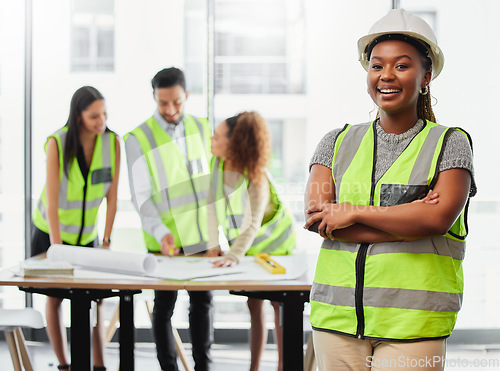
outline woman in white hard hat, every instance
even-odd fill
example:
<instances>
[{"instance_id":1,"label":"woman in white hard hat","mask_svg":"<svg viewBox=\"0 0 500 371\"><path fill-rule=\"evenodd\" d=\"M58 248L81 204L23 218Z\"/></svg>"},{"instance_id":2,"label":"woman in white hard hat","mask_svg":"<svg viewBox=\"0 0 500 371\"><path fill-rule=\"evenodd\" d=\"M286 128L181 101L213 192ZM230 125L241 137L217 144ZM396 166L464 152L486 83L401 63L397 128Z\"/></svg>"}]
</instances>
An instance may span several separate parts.
<instances>
[{"instance_id":1,"label":"woman in white hard hat","mask_svg":"<svg viewBox=\"0 0 500 371\"><path fill-rule=\"evenodd\" d=\"M311 162L309 182L306 191L306 228L317 231L324 239L318 260L311 298L311 319L315 352L321 370L349 369L354 370L416 368L440 371L444 366L446 339L453 330L462 301L463 283L462 263L467 232L466 212L469 198L476 192L473 176L472 147L469 135L459 128L449 128L436 124L430 101L429 82L441 72L444 59L433 31L422 19L403 10L392 10L372 27L368 35L358 41L361 65L368 71L367 82L369 94L379 109L376 120L331 131L320 142Z\"/></svg>"}]
</instances>

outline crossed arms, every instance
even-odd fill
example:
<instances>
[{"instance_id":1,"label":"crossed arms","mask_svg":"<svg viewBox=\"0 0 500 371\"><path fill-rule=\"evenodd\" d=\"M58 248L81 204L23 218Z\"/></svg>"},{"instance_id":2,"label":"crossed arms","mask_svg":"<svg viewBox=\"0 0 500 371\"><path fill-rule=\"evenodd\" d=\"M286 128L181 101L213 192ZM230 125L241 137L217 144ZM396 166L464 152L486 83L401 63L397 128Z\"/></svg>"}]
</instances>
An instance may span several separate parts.
<instances>
[{"instance_id":1,"label":"crossed arms","mask_svg":"<svg viewBox=\"0 0 500 371\"><path fill-rule=\"evenodd\" d=\"M387 207L369 206L358 206L347 203L336 203L335 196L335 188L330 169L322 165L316 164L312 166L305 194L305 205L306 223L304 228L316 231L324 238L338 239L342 241L359 243L368 242L372 243L379 242L404 241L445 234L453 224L461 212L467 201L471 183L470 173L464 169L450 169L439 173L435 188L422 201Z\"/></svg>"}]
</instances>

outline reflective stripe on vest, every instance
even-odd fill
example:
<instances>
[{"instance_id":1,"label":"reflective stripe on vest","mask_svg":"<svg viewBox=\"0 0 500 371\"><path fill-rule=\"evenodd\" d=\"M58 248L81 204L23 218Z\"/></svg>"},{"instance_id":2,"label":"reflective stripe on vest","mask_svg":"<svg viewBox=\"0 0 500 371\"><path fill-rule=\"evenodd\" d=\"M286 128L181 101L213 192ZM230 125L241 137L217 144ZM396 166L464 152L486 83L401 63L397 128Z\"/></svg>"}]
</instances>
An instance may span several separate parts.
<instances>
[{"instance_id":1,"label":"reflective stripe on vest","mask_svg":"<svg viewBox=\"0 0 500 371\"><path fill-rule=\"evenodd\" d=\"M463 293L455 293L439 292L420 290L413 290L395 288L365 287L363 298L364 305L368 307L378 307L408 309L428 311L449 312L457 312L461 307L463 297ZM315 300L320 302L337 306L355 307L355 288L349 287L334 286L321 284L316 284L315 291Z\"/></svg>"},{"instance_id":2,"label":"reflective stripe on vest","mask_svg":"<svg viewBox=\"0 0 500 371\"><path fill-rule=\"evenodd\" d=\"M94 240L98 236L96 227L98 208L109 190L115 169L115 137L113 132L107 132L97 136L87 180L87 191L85 197L85 205L83 192L85 183L76 157L72 159L67 176L64 170L63 154L67 133L67 127L63 127L51 136L56 139L59 155L59 172L60 182L59 187L58 210L61 238L65 243L86 245ZM49 233L47 210L46 190L45 186L34 213L33 218L34 224L45 233Z\"/></svg>"},{"instance_id":3,"label":"reflective stripe on vest","mask_svg":"<svg viewBox=\"0 0 500 371\"><path fill-rule=\"evenodd\" d=\"M135 136L139 143L151 177L152 194L151 198L163 222L169 229L174 236L176 246L183 248L185 253L196 253L206 249L207 234L206 207L210 177L208 161L210 142L210 130L206 119L202 123L198 118L185 114L184 119L185 135L187 154L187 159L179 147L153 117L150 118L126 136L131 134ZM152 251L160 251L160 243L151 235L143 229L143 233L147 248Z\"/></svg>"},{"instance_id":4,"label":"reflective stripe on vest","mask_svg":"<svg viewBox=\"0 0 500 371\"><path fill-rule=\"evenodd\" d=\"M360 244L326 240L322 244L311 295L311 322L314 328L348 334L363 338L407 340L440 338L449 336L456 321L456 316L462 304L463 283L462 262L464 257L466 232L464 210L451 229L455 235L436 236L410 242L366 243ZM439 162L447 138L452 129L447 128L428 121L395 161L376 183L372 182L375 165L376 141L376 124L372 123L345 127L336 139L332 171L338 202L349 202L355 205L391 206L409 202L424 196L437 179Z\"/></svg>"},{"instance_id":5,"label":"reflective stripe on vest","mask_svg":"<svg viewBox=\"0 0 500 371\"><path fill-rule=\"evenodd\" d=\"M212 179L212 188L218 222L222 226L230 245L244 231L243 218L245 208L250 207L248 192L248 179L241 175L234 190L226 195L225 192L223 177L223 161L219 158L213 158L211 163ZM291 214L281 201L272 182L269 172L265 172L270 185L270 196L276 206L276 211L272 218L268 221L262 224L250 248L245 255L253 255L264 252L275 255L283 255L290 254L295 247L296 241L296 236L293 223L293 218Z\"/></svg>"}]
</instances>

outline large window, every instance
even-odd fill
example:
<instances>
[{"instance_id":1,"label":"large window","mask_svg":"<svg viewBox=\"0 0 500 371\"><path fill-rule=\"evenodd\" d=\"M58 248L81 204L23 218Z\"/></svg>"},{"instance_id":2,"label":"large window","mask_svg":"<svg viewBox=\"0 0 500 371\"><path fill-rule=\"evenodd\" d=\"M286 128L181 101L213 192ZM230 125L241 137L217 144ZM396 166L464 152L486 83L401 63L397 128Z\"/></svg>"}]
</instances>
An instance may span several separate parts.
<instances>
[{"instance_id":1,"label":"large window","mask_svg":"<svg viewBox=\"0 0 500 371\"><path fill-rule=\"evenodd\" d=\"M70 45L71 57L71 70L75 72L86 71L114 71L114 54L115 35L114 12L114 0L73 0L71 19L71 41Z\"/></svg>"},{"instance_id":2,"label":"large window","mask_svg":"<svg viewBox=\"0 0 500 371\"><path fill-rule=\"evenodd\" d=\"M216 93L227 94L296 94L304 92L304 23L303 2L299 0L243 1L217 0L215 11L216 20L215 27L215 69Z\"/></svg>"},{"instance_id":3,"label":"large window","mask_svg":"<svg viewBox=\"0 0 500 371\"><path fill-rule=\"evenodd\" d=\"M300 0L285 1L281 0L264 1L236 0L216 0L214 11L214 57L215 93L220 94L303 94L305 89L305 43L304 3ZM191 81L190 86L192 92L198 93L202 91L202 65L205 61L203 54L206 50L206 17L205 13L206 1L187 1L185 29L186 41L185 47L186 69L190 74ZM261 11L265 6L265 12Z\"/></svg>"},{"instance_id":4,"label":"large window","mask_svg":"<svg viewBox=\"0 0 500 371\"><path fill-rule=\"evenodd\" d=\"M193 0L185 2L184 12L185 16L184 27L184 33L185 39L184 48L184 71L186 75L188 92L200 95L206 92L207 74L207 61L208 41L207 28L208 24L207 19L207 2L204 0Z\"/></svg>"}]
</instances>

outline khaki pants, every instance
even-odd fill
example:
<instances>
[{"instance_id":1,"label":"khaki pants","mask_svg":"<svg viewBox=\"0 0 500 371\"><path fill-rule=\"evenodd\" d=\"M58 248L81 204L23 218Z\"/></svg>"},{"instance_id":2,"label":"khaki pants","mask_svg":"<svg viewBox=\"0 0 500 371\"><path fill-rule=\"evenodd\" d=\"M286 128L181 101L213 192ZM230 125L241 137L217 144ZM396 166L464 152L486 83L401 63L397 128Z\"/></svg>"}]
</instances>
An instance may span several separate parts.
<instances>
[{"instance_id":1,"label":"khaki pants","mask_svg":"<svg viewBox=\"0 0 500 371\"><path fill-rule=\"evenodd\" d=\"M358 339L347 336L320 331L313 331L313 340L316 359L320 371L353 370L353 371L386 370L443 370L446 351L446 339L424 341L408 343Z\"/></svg>"}]
</instances>

